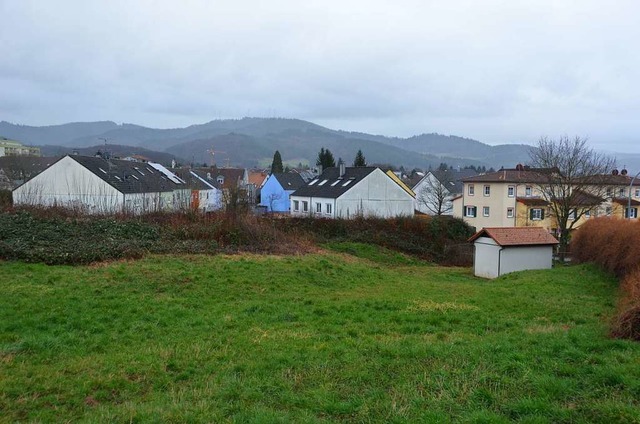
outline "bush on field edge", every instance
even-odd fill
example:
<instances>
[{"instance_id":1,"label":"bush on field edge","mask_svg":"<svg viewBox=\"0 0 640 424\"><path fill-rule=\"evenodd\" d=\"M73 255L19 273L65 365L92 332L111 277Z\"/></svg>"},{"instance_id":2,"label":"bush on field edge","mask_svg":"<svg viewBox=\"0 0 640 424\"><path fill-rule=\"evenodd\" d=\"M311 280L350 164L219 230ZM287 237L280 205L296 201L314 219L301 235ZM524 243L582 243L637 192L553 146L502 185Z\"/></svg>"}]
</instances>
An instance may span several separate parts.
<instances>
[{"instance_id":1,"label":"bush on field edge","mask_svg":"<svg viewBox=\"0 0 640 424\"><path fill-rule=\"evenodd\" d=\"M84 264L99 261L141 257L146 253L211 253L244 251L260 253L295 254L313 251L318 243L333 241L352 241L377 245L441 264L466 266L472 262L466 239L471 235L471 229L460 220L448 218L396 218L392 219L360 218L352 220L259 217L248 214L231 214L223 212L202 214L194 212L174 213L157 213L140 216L117 215L113 216L88 216L72 210L57 208L9 208L0 214L0 258L51 264Z\"/></svg>"},{"instance_id":2,"label":"bush on field edge","mask_svg":"<svg viewBox=\"0 0 640 424\"><path fill-rule=\"evenodd\" d=\"M611 333L612 337L629 339L640 341L640 242L640 223L636 220L626 220L606 218L597 218L588 221L579 228L572 240L571 247L574 260L578 262L592 262L615 274L620 280L623 296L619 303L618 311L612 323Z\"/></svg>"}]
</instances>

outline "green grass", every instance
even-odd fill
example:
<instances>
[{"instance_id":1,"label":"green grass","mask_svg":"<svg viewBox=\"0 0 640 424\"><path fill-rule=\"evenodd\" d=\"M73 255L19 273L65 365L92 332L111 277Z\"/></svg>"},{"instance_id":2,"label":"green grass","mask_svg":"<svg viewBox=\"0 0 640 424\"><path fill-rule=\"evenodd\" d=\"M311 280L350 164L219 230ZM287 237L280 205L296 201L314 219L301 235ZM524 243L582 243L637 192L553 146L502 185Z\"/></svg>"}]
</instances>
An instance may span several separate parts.
<instances>
[{"instance_id":1,"label":"green grass","mask_svg":"<svg viewBox=\"0 0 640 424\"><path fill-rule=\"evenodd\" d=\"M477 279L465 268L444 268L393 257L394 253L368 251L366 245L332 245L333 249L357 254L329 253L295 257L251 256L151 256L140 261L81 267L0 262L0 421L171 422L513 422L640 422L640 344L606 338L606 327L616 301L616 281L589 266L561 267L547 271L515 273L493 281Z\"/></svg>"}]
</instances>

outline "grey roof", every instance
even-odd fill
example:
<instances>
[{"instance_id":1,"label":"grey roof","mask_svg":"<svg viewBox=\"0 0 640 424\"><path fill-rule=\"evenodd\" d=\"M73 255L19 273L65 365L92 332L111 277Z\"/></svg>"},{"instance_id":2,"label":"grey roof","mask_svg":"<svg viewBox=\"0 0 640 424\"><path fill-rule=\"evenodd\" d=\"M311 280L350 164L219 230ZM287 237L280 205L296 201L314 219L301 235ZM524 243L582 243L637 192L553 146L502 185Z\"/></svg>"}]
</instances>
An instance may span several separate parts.
<instances>
[{"instance_id":1,"label":"grey roof","mask_svg":"<svg viewBox=\"0 0 640 424\"><path fill-rule=\"evenodd\" d=\"M14 182L20 183L28 180L34 177L41 172L60 159L59 157L45 157L23 156L5 156L0 158L0 169L2 169L8 178Z\"/></svg>"},{"instance_id":2,"label":"grey roof","mask_svg":"<svg viewBox=\"0 0 640 424\"><path fill-rule=\"evenodd\" d=\"M340 177L338 166L325 169L322 174L294 192L291 196L335 198L339 197L353 187L376 169L376 167L346 167L344 176Z\"/></svg>"},{"instance_id":3,"label":"grey roof","mask_svg":"<svg viewBox=\"0 0 640 424\"><path fill-rule=\"evenodd\" d=\"M104 159L100 157L93 157L73 155L68 156L122 193L136 193L165 192L172 191L176 189L184 189L188 188L186 184L176 184L161 172L148 164L114 159Z\"/></svg>"},{"instance_id":4,"label":"grey roof","mask_svg":"<svg viewBox=\"0 0 640 424\"><path fill-rule=\"evenodd\" d=\"M305 182L301 175L296 173L274 173L272 174L280 184L284 190L296 190L303 186Z\"/></svg>"},{"instance_id":5,"label":"grey roof","mask_svg":"<svg viewBox=\"0 0 640 424\"><path fill-rule=\"evenodd\" d=\"M433 175L442 183L451 194L458 194L463 192L464 188L464 184L462 180L464 178L472 177L478 175L476 171L472 169L463 169L459 170L449 170L441 171L439 170L433 171Z\"/></svg>"},{"instance_id":6,"label":"grey roof","mask_svg":"<svg viewBox=\"0 0 640 424\"><path fill-rule=\"evenodd\" d=\"M190 169L182 168L180 169L172 169L171 172L172 172L186 183L187 187L193 190L210 190L211 188L207 183L212 186L216 187L215 181L208 181L205 183L206 178L201 177L200 174L195 175L194 176Z\"/></svg>"}]
</instances>

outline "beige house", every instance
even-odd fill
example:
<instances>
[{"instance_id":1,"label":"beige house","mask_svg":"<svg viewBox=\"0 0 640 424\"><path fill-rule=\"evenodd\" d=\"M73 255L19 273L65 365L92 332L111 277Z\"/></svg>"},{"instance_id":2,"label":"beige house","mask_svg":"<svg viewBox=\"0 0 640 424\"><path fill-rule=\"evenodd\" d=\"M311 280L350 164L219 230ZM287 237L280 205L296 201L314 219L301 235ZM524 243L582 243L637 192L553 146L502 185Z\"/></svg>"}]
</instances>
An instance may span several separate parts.
<instances>
[{"instance_id":1,"label":"beige house","mask_svg":"<svg viewBox=\"0 0 640 424\"><path fill-rule=\"evenodd\" d=\"M520 165L513 169L506 169L463 179L464 186L462 194L453 199L453 216L459 217L476 229L491 227L541 227L551 232L556 231L557 225L550 204L545 200L537 185L544 182L546 170L531 169ZM632 205L631 211L627 212L629 189L632 179L624 171L619 175L616 171L611 175L602 176L602 183L607 185L607 197L601 198L593 195L586 191L576 196L575 205L577 210L593 209L580 218L573 228L578 227L585 221L594 216L608 216L622 218L628 217L629 213L633 219L638 217L637 211L640 204L640 181L634 181L631 191Z\"/></svg>"},{"instance_id":2,"label":"beige house","mask_svg":"<svg viewBox=\"0 0 640 424\"><path fill-rule=\"evenodd\" d=\"M30 146L26 146L19 142L14 140L10 140L4 137L0 137L0 157L7 156L39 156L41 155L39 147Z\"/></svg>"}]
</instances>

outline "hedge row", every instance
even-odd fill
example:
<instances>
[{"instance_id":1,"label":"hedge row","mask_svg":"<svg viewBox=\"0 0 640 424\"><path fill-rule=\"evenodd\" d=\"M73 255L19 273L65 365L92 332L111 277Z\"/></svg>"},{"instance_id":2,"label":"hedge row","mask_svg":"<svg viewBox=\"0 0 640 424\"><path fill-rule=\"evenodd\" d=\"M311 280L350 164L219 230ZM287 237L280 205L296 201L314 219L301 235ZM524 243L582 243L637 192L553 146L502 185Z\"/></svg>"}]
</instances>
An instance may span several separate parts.
<instances>
[{"instance_id":1,"label":"hedge row","mask_svg":"<svg viewBox=\"0 0 640 424\"><path fill-rule=\"evenodd\" d=\"M210 253L244 251L263 253L289 254L309 252L323 242L348 241L373 244L446 265L469 265L472 259L466 240L471 234L470 228L459 219L423 219L415 218L339 220L300 218L281 219L248 215L181 213L158 213L140 217L124 216L83 216L69 210L50 208L9 210L0 214L0 258L52 264L84 264L99 261L140 257L146 253Z\"/></svg>"},{"instance_id":2,"label":"hedge row","mask_svg":"<svg viewBox=\"0 0 640 424\"><path fill-rule=\"evenodd\" d=\"M631 339L640 341L640 222L633 220L625 220L605 218L597 218L589 221L580 227L573 238L571 244L573 258L578 262L593 262L613 273L621 280L621 286L624 296L619 305L618 313L612 325L611 334L614 337Z\"/></svg>"}]
</instances>

